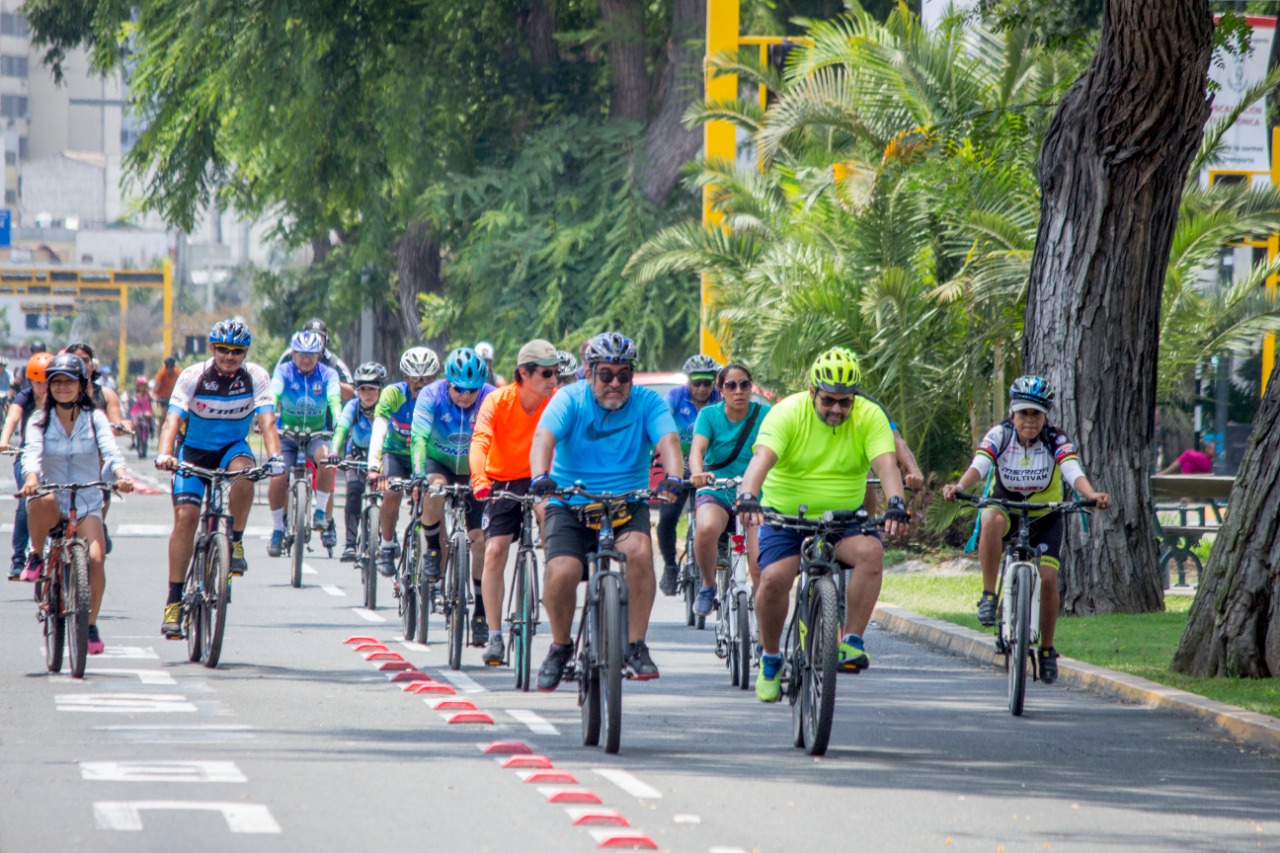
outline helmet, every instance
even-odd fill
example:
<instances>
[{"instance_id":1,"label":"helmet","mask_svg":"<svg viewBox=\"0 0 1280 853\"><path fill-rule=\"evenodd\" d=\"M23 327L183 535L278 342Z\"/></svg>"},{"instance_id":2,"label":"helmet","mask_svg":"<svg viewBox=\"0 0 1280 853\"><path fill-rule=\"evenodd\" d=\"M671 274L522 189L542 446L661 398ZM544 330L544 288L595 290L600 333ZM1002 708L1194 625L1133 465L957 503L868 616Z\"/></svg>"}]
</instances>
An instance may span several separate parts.
<instances>
[{"instance_id":1,"label":"helmet","mask_svg":"<svg viewBox=\"0 0 1280 853\"><path fill-rule=\"evenodd\" d=\"M494 361L495 353L492 344L486 341L480 341L474 348L474 352L481 358L488 362Z\"/></svg>"},{"instance_id":2,"label":"helmet","mask_svg":"<svg viewBox=\"0 0 1280 853\"><path fill-rule=\"evenodd\" d=\"M435 352L426 347L412 347L403 353L399 363L400 372L407 378L423 379L434 376L440 372L440 366L438 357Z\"/></svg>"},{"instance_id":3,"label":"helmet","mask_svg":"<svg viewBox=\"0 0 1280 853\"><path fill-rule=\"evenodd\" d=\"M462 347L450 351L445 361L445 377L448 383L461 389L472 390L481 388L485 382L487 374L487 366L474 349Z\"/></svg>"},{"instance_id":4,"label":"helmet","mask_svg":"<svg viewBox=\"0 0 1280 853\"><path fill-rule=\"evenodd\" d=\"M109 366L102 366L101 371L102 375L107 376L111 375L112 371Z\"/></svg>"},{"instance_id":5,"label":"helmet","mask_svg":"<svg viewBox=\"0 0 1280 853\"><path fill-rule=\"evenodd\" d=\"M584 352L584 360L589 365L601 362L618 364L632 362L637 359L637 351L631 339L618 332L606 332L595 336L589 340Z\"/></svg>"},{"instance_id":6,"label":"helmet","mask_svg":"<svg viewBox=\"0 0 1280 853\"><path fill-rule=\"evenodd\" d=\"M717 374L721 368L721 365L708 355L698 354L687 359L684 364L682 370L687 376L691 376L695 374Z\"/></svg>"},{"instance_id":7,"label":"helmet","mask_svg":"<svg viewBox=\"0 0 1280 853\"><path fill-rule=\"evenodd\" d=\"M857 357L851 350L843 347L833 347L817 357L810 370L810 384L816 388L834 393L856 393L861 379L861 373Z\"/></svg>"},{"instance_id":8,"label":"helmet","mask_svg":"<svg viewBox=\"0 0 1280 853\"><path fill-rule=\"evenodd\" d=\"M563 350L558 350L559 361L558 374L560 378L566 378L575 374L578 368L578 363L576 357L570 352Z\"/></svg>"},{"instance_id":9,"label":"helmet","mask_svg":"<svg viewBox=\"0 0 1280 853\"><path fill-rule=\"evenodd\" d=\"M370 361L360 364L353 375L353 382L354 386L374 385L381 387L385 384L387 373L386 368L379 363Z\"/></svg>"},{"instance_id":10,"label":"helmet","mask_svg":"<svg viewBox=\"0 0 1280 853\"><path fill-rule=\"evenodd\" d=\"M137 376L135 380L135 385L138 387L145 387L148 383L148 378L145 376Z\"/></svg>"},{"instance_id":11,"label":"helmet","mask_svg":"<svg viewBox=\"0 0 1280 853\"><path fill-rule=\"evenodd\" d=\"M303 331L308 331L313 332L327 339L329 335L329 331L326 323L321 318L312 318L306 322L302 328Z\"/></svg>"},{"instance_id":12,"label":"helmet","mask_svg":"<svg viewBox=\"0 0 1280 853\"><path fill-rule=\"evenodd\" d=\"M164 365L167 367L172 367L176 366L177 361L176 357L170 356L164 359Z\"/></svg>"},{"instance_id":13,"label":"helmet","mask_svg":"<svg viewBox=\"0 0 1280 853\"><path fill-rule=\"evenodd\" d=\"M44 371L47 380L51 380L54 375L66 375L78 379L83 387L88 383L88 369L84 361L78 356L71 353L64 353L56 356L50 361Z\"/></svg>"},{"instance_id":14,"label":"helmet","mask_svg":"<svg viewBox=\"0 0 1280 853\"><path fill-rule=\"evenodd\" d=\"M1010 411L1017 411L1025 409L1032 409L1047 413L1052 407L1054 399L1054 391L1048 382L1039 376L1026 375L1016 378L1010 388Z\"/></svg>"},{"instance_id":15,"label":"helmet","mask_svg":"<svg viewBox=\"0 0 1280 853\"><path fill-rule=\"evenodd\" d=\"M320 355L325 348L323 341L319 335L314 332L305 330L295 333L292 337L290 343L291 350L296 354Z\"/></svg>"},{"instance_id":16,"label":"helmet","mask_svg":"<svg viewBox=\"0 0 1280 853\"><path fill-rule=\"evenodd\" d=\"M47 381L46 369L50 362L54 360L54 355L46 351L42 351L31 356L26 363L26 376L29 381Z\"/></svg>"},{"instance_id":17,"label":"helmet","mask_svg":"<svg viewBox=\"0 0 1280 853\"><path fill-rule=\"evenodd\" d=\"M209 343L249 347L252 341L252 336L248 328L243 322L233 319L218 321L211 329L209 335Z\"/></svg>"}]
</instances>

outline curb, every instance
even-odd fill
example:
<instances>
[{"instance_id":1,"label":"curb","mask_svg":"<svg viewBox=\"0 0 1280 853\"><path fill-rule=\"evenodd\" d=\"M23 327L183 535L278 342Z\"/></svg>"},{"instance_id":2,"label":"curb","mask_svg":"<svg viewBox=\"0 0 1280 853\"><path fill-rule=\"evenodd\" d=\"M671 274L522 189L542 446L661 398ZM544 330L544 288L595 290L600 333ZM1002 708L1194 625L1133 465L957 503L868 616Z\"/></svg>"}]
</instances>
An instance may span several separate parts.
<instances>
[{"instance_id":1,"label":"curb","mask_svg":"<svg viewBox=\"0 0 1280 853\"><path fill-rule=\"evenodd\" d=\"M1059 681L1064 685L1159 708L1215 726L1236 743L1280 755L1280 719L1264 715L1134 676L1107 669L1063 656L1059 658ZM887 630L984 666L1004 668L1004 656L996 652L993 636L937 619L923 616L894 605L878 603L872 618Z\"/></svg>"}]
</instances>

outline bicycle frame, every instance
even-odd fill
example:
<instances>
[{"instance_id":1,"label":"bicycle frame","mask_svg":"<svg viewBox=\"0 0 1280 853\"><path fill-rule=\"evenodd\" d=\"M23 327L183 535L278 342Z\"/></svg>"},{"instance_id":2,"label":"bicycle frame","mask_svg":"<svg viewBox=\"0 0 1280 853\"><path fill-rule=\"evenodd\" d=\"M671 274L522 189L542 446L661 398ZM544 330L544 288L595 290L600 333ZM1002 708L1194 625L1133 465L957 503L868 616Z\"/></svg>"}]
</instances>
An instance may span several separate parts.
<instances>
[{"instance_id":1,"label":"bicycle frame","mask_svg":"<svg viewBox=\"0 0 1280 853\"><path fill-rule=\"evenodd\" d=\"M89 576L75 579L73 600L68 600L67 592L66 555L71 544L78 543L84 553L87 567L88 544L77 535L78 512L75 501L79 491L87 489L110 489L110 484L101 481L81 484L42 484L37 491L37 496L68 490L71 496L68 518L57 523L47 536L44 548L45 577L37 583L34 597L37 604L37 621L41 622L46 641L46 662L49 672L61 671L64 635L71 648L71 677L82 678L85 671L89 604L91 593Z\"/></svg>"},{"instance_id":2,"label":"bicycle frame","mask_svg":"<svg viewBox=\"0 0 1280 853\"><path fill-rule=\"evenodd\" d=\"M533 508L538 498L506 491L492 493L491 498L513 500L521 505L522 517L521 533L515 560L516 573L523 572L525 564L533 567L526 578L513 578L507 589L507 621L511 637L510 647L507 651L516 670L516 688L528 692L530 679L532 637L536 635L539 622L539 596L536 550L534 542L535 517ZM531 599L533 603L529 620L523 617L521 611L521 593L524 584L532 586ZM517 660L517 643L522 644L519 653L521 657Z\"/></svg>"}]
</instances>

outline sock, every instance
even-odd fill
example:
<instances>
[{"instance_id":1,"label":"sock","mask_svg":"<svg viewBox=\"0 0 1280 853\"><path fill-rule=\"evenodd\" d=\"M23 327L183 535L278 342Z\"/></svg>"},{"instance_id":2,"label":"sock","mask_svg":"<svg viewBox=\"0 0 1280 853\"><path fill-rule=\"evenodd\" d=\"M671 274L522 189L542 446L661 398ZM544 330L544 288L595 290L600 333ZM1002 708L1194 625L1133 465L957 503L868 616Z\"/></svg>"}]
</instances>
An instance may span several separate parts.
<instances>
[{"instance_id":1,"label":"sock","mask_svg":"<svg viewBox=\"0 0 1280 853\"><path fill-rule=\"evenodd\" d=\"M283 532L284 528L284 518L285 510L283 507L279 509L270 509L273 531L278 531Z\"/></svg>"},{"instance_id":2,"label":"sock","mask_svg":"<svg viewBox=\"0 0 1280 853\"><path fill-rule=\"evenodd\" d=\"M475 604L474 614L479 618L486 618L486 612L482 592L482 585L480 580L473 580Z\"/></svg>"},{"instance_id":3,"label":"sock","mask_svg":"<svg viewBox=\"0 0 1280 853\"><path fill-rule=\"evenodd\" d=\"M380 537L381 545L384 548L393 548L395 544L395 539L386 539Z\"/></svg>"},{"instance_id":4,"label":"sock","mask_svg":"<svg viewBox=\"0 0 1280 853\"><path fill-rule=\"evenodd\" d=\"M314 506L316 510L323 513L328 504L330 493L317 490L315 493L315 499Z\"/></svg>"},{"instance_id":5,"label":"sock","mask_svg":"<svg viewBox=\"0 0 1280 853\"><path fill-rule=\"evenodd\" d=\"M761 658L761 667L767 679L773 678L781 668L784 662L782 655L763 654Z\"/></svg>"},{"instance_id":6,"label":"sock","mask_svg":"<svg viewBox=\"0 0 1280 853\"><path fill-rule=\"evenodd\" d=\"M863 640L860 635L853 633L847 633L843 639L844 642L859 648L863 647Z\"/></svg>"},{"instance_id":7,"label":"sock","mask_svg":"<svg viewBox=\"0 0 1280 853\"><path fill-rule=\"evenodd\" d=\"M440 538L440 524L429 527L424 527L423 531L425 535L427 546L429 550L439 551L441 549Z\"/></svg>"},{"instance_id":8,"label":"sock","mask_svg":"<svg viewBox=\"0 0 1280 853\"><path fill-rule=\"evenodd\" d=\"M233 543L241 542L243 538L244 532L243 530L233 530L232 532L231 539Z\"/></svg>"},{"instance_id":9,"label":"sock","mask_svg":"<svg viewBox=\"0 0 1280 853\"><path fill-rule=\"evenodd\" d=\"M492 630L492 628L489 632L489 640L491 641L496 638L501 638L502 634L501 630Z\"/></svg>"},{"instance_id":10,"label":"sock","mask_svg":"<svg viewBox=\"0 0 1280 853\"><path fill-rule=\"evenodd\" d=\"M182 600L182 594L183 582L170 582L168 598L166 605L178 603Z\"/></svg>"}]
</instances>

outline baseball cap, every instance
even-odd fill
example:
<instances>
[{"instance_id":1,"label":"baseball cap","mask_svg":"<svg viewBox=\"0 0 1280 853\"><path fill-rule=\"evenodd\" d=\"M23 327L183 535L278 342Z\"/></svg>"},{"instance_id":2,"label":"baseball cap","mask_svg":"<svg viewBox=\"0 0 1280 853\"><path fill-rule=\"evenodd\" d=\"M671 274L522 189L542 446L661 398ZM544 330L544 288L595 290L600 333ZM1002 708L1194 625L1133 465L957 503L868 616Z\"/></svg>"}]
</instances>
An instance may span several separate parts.
<instances>
[{"instance_id":1,"label":"baseball cap","mask_svg":"<svg viewBox=\"0 0 1280 853\"><path fill-rule=\"evenodd\" d=\"M1027 400L1017 400L1010 403L1010 411L1015 412L1025 410L1033 410L1048 414L1048 409L1037 403Z\"/></svg>"},{"instance_id":2,"label":"baseball cap","mask_svg":"<svg viewBox=\"0 0 1280 853\"><path fill-rule=\"evenodd\" d=\"M559 354L554 345L544 339L534 339L525 344L519 351L516 363L520 365L534 364L541 366L559 366Z\"/></svg>"}]
</instances>

